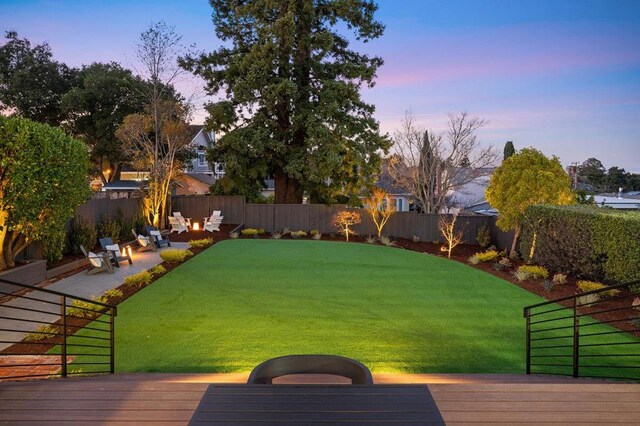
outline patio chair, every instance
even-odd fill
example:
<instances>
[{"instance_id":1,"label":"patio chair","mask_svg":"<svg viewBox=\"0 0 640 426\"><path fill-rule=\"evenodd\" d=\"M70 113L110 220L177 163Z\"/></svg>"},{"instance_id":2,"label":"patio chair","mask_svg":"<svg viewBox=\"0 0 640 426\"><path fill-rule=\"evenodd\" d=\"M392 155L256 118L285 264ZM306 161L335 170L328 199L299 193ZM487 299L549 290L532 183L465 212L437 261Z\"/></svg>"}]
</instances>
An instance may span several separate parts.
<instances>
[{"instance_id":1,"label":"patio chair","mask_svg":"<svg viewBox=\"0 0 640 426\"><path fill-rule=\"evenodd\" d=\"M153 238L142 235L136 233L135 229L132 229L131 231L139 245L138 252L153 251L158 251L156 246Z\"/></svg>"},{"instance_id":2,"label":"patio chair","mask_svg":"<svg viewBox=\"0 0 640 426\"><path fill-rule=\"evenodd\" d=\"M186 222L178 220L177 218L173 217L168 217L171 228L170 232L176 232L179 234L188 231L187 227Z\"/></svg>"},{"instance_id":3,"label":"patio chair","mask_svg":"<svg viewBox=\"0 0 640 426\"><path fill-rule=\"evenodd\" d=\"M132 264L131 256L127 255L123 255L121 252L121 247L117 244L113 243L112 237L98 239L102 249L108 253L109 257L113 262L116 267L119 267L119 262L125 260Z\"/></svg>"},{"instance_id":4,"label":"patio chair","mask_svg":"<svg viewBox=\"0 0 640 426\"><path fill-rule=\"evenodd\" d=\"M181 214L181 212L173 212L173 216L180 221L184 222L186 224L187 228L191 228L191 218L184 218Z\"/></svg>"},{"instance_id":5,"label":"patio chair","mask_svg":"<svg viewBox=\"0 0 640 426\"><path fill-rule=\"evenodd\" d=\"M210 232L216 231L220 231L219 227L222 222L223 218L223 216L217 216L213 213L210 217L206 218L204 218L203 223L203 230Z\"/></svg>"},{"instance_id":6,"label":"patio chair","mask_svg":"<svg viewBox=\"0 0 640 426\"><path fill-rule=\"evenodd\" d=\"M107 253L103 253L102 256L92 252L87 252L85 248L80 244L80 248L82 252L89 261L89 268L85 272L86 275L93 275L102 272L106 272L112 274L114 273L112 266Z\"/></svg>"},{"instance_id":7,"label":"patio chair","mask_svg":"<svg viewBox=\"0 0 640 426\"><path fill-rule=\"evenodd\" d=\"M162 233L156 228L150 225L145 226L145 231L149 237L153 237L155 246L158 248L160 248L165 245L169 247L172 246L168 238L163 237Z\"/></svg>"},{"instance_id":8,"label":"patio chair","mask_svg":"<svg viewBox=\"0 0 640 426\"><path fill-rule=\"evenodd\" d=\"M352 379L352 384L358 384L373 385L373 379L369 369L361 363L352 359L340 356L326 355L290 355L271 359L262 363L253 369L247 382L249 384L271 384L274 378L295 374L321 374L336 375Z\"/></svg>"}]
</instances>

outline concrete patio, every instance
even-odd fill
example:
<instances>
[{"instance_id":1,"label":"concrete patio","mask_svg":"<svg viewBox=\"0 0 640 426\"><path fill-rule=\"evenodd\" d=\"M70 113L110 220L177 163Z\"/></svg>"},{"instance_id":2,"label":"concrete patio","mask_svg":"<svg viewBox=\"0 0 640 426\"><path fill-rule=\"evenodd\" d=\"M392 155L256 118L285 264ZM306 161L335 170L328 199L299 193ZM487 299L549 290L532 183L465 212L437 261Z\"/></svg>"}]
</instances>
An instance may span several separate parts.
<instances>
[{"instance_id":1,"label":"concrete patio","mask_svg":"<svg viewBox=\"0 0 640 426\"><path fill-rule=\"evenodd\" d=\"M101 295L106 291L120 286L123 282L125 277L149 269L162 262L159 252L146 251L141 253L134 250L131 265L125 261L120 263L120 267L115 269L113 274L104 273L88 276L81 272L51 284L45 288L87 298ZM20 330L20 332L0 331L0 341L8 341L17 342L30 332L34 331L39 324L22 320L42 321L53 323L61 316L54 312L58 307L44 301L57 301L58 296L36 291L26 295L35 299L44 300L41 302L23 298L14 299L0 305L0 316L15 318L15 320L3 319L3 329ZM172 248L190 248L188 243L172 242ZM19 307L42 311L51 312L51 314L17 309ZM10 347L12 343L0 343L0 350Z\"/></svg>"}]
</instances>

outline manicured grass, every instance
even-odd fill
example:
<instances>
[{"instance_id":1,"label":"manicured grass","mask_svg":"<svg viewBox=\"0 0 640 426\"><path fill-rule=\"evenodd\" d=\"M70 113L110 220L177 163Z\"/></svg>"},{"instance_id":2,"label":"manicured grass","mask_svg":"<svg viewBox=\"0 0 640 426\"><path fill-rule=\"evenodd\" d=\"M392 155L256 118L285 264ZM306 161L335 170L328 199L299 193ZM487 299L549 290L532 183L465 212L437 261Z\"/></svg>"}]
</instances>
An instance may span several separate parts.
<instances>
[{"instance_id":1,"label":"manicured grass","mask_svg":"<svg viewBox=\"0 0 640 426\"><path fill-rule=\"evenodd\" d=\"M428 255L386 247L335 242L275 240L228 240L215 245L119 305L116 326L116 369L121 372L227 372L248 371L266 359L288 354L336 354L356 358L376 372L524 373L524 321L521 309L542 299L496 277L460 263Z\"/></svg>"}]
</instances>

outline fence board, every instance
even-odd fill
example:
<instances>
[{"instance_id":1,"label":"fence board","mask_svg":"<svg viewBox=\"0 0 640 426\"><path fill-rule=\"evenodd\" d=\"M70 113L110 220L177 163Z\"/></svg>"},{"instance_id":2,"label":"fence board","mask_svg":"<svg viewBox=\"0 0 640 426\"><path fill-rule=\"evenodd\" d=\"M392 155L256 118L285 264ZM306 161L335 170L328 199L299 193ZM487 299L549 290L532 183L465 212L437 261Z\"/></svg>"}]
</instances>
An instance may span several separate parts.
<instances>
[{"instance_id":1,"label":"fence board","mask_svg":"<svg viewBox=\"0 0 640 426\"><path fill-rule=\"evenodd\" d=\"M274 226L274 209L272 204L246 204L245 209L245 216L244 223L246 227L253 228L261 228L268 232L272 232L276 230Z\"/></svg>"}]
</instances>

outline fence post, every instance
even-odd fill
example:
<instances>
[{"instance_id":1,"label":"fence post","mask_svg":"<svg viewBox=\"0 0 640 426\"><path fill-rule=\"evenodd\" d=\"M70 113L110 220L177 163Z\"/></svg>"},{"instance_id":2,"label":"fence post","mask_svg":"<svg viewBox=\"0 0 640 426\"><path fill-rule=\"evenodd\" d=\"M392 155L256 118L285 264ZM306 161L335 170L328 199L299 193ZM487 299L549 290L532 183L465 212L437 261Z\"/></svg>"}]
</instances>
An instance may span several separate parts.
<instances>
[{"instance_id":1,"label":"fence post","mask_svg":"<svg viewBox=\"0 0 640 426\"><path fill-rule=\"evenodd\" d=\"M66 296L60 296L61 302L61 307L62 329L62 334L61 357L61 377L67 377L67 326L66 303Z\"/></svg>"},{"instance_id":2,"label":"fence post","mask_svg":"<svg viewBox=\"0 0 640 426\"><path fill-rule=\"evenodd\" d=\"M531 342L530 338L531 330L531 325L530 312L529 308L524 308L524 316L526 320L526 374L529 375L531 374Z\"/></svg>"},{"instance_id":3,"label":"fence post","mask_svg":"<svg viewBox=\"0 0 640 426\"><path fill-rule=\"evenodd\" d=\"M114 332L115 320L116 310L112 307L110 310L110 374L114 374L115 370L115 345Z\"/></svg>"},{"instance_id":4,"label":"fence post","mask_svg":"<svg viewBox=\"0 0 640 426\"><path fill-rule=\"evenodd\" d=\"M580 319L578 315L577 308L577 297L574 297L573 300L573 359L573 377L579 377L579 336L580 332L579 327L579 323Z\"/></svg>"}]
</instances>

